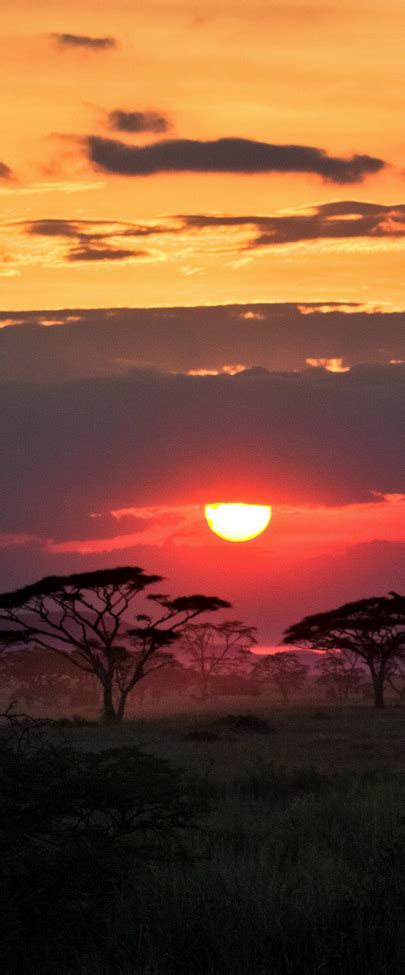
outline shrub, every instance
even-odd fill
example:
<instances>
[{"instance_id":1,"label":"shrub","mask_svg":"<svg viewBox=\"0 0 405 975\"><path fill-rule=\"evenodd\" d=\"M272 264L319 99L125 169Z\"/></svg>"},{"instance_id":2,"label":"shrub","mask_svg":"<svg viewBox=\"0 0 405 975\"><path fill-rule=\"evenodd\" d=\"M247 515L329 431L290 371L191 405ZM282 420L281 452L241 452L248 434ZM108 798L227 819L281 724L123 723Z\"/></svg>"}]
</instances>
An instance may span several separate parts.
<instances>
[{"instance_id":1,"label":"shrub","mask_svg":"<svg viewBox=\"0 0 405 975\"><path fill-rule=\"evenodd\" d=\"M251 733L268 734L276 730L270 726L267 721L253 714L238 715L230 714L218 719L215 724L229 729L239 733Z\"/></svg>"},{"instance_id":2,"label":"shrub","mask_svg":"<svg viewBox=\"0 0 405 975\"><path fill-rule=\"evenodd\" d=\"M79 752L63 744L51 743L48 725L10 712L2 723L0 738L0 854L2 861L0 897L3 904L2 919L8 931L7 949L10 953L23 936L45 938L50 924L59 924L61 917L73 917L87 903L116 892L142 865L190 859L188 839L192 827L197 827L202 808L197 802L181 772L171 768L167 762L129 746L96 753Z\"/></svg>"}]
</instances>

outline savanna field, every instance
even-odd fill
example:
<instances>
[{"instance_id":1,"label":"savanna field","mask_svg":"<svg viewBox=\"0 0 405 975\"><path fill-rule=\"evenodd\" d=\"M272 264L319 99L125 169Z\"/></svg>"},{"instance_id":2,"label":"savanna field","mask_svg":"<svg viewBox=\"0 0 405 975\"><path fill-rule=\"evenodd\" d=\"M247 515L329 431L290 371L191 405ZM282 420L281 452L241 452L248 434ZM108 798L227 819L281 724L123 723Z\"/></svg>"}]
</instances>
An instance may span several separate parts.
<instances>
[{"instance_id":1,"label":"savanna field","mask_svg":"<svg viewBox=\"0 0 405 975\"><path fill-rule=\"evenodd\" d=\"M33 971L51 975L226 975L237 972L259 975L311 975L322 972L340 975L395 975L403 972L405 949L404 899L405 891L405 710L391 705L379 713L370 707L247 708L239 702L233 714L208 709L201 713L131 720L113 729L79 719L26 728L23 719L2 732L2 820L8 808L8 829L20 837L13 861L8 858L2 884L4 936L2 950L2 972ZM151 798L149 809L136 809L138 827L133 831L122 809L126 796L133 815L134 793ZM29 805L29 827L24 828L24 805ZM35 826L34 809L41 810L41 822ZM17 778L24 790L24 802L18 794ZM79 819L84 830L78 838Z\"/></svg>"}]
</instances>

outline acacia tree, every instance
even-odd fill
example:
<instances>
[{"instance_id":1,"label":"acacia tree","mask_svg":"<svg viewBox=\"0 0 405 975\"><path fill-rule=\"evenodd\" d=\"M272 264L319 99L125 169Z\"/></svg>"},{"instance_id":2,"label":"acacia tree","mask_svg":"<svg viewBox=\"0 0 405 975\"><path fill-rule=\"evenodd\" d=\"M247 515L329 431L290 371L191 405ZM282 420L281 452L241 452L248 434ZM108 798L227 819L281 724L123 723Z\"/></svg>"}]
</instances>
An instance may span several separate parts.
<instances>
[{"instance_id":1,"label":"acacia tree","mask_svg":"<svg viewBox=\"0 0 405 975\"><path fill-rule=\"evenodd\" d=\"M144 598L145 589L163 580L157 575L149 575L137 567L121 567L66 576L48 577L14 592L0 595L0 619L13 634L13 641L19 640L32 647L41 647L60 655L77 668L96 677L102 689L104 719L110 723L120 722L124 715L128 695L140 680L170 662L171 656L168 650L177 639L185 625L202 613L230 607L229 603L214 596L195 595L173 598L160 594L146 595L158 608L155 618L145 611L132 616L136 600Z\"/></svg>"},{"instance_id":2,"label":"acacia tree","mask_svg":"<svg viewBox=\"0 0 405 975\"><path fill-rule=\"evenodd\" d=\"M255 628L247 626L239 621L227 621L216 625L204 622L185 626L182 631L180 652L194 671L202 700L206 700L213 682L215 678L228 674L240 673L247 670L251 662L250 648L256 642L255 635Z\"/></svg>"},{"instance_id":3,"label":"acacia tree","mask_svg":"<svg viewBox=\"0 0 405 975\"><path fill-rule=\"evenodd\" d=\"M359 662L358 655L350 651L342 650L338 652L325 652L315 667L318 673L317 684L323 687L342 703L347 701L351 696L360 690L364 682L365 674L364 669Z\"/></svg>"},{"instance_id":4,"label":"acacia tree","mask_svg":"<svg viewBox=\"0 0 405 975\"><path fill-rule=\"evenodd\" d=\"M394 661L392 666L389 670L387 678L387 682L391 688L398 696L400 702L405 704L405 657L402 659L398 659Z\"/></svg>"},{"instance_id":5,"label":"acacia tree","mask_svg":"<svg viewBox=\"0 0 405 975\"><path fill-rule=\"evenodd\" d=\"M363 660L370 672L373 685L375 707L384 708L384 686L395 661L405 658L405 597L391 592L388 597L373 597L346 604L335 610L305 617L302 621L291 626L284 632L283 644L304 648L324 650L334 653L340 651L351 652Z\"/></svg>"},{"instance_id":6,"label":"acacia tree","mask_svg":"<svg viewBox=\"0 0 405 975\"><path fill-rule=\"evenodd\" d=\"M289 651L273 653L264 656L259 659L255 667L255 675L260 679L273 684L280 692L284 702L288 703L292 695L299 691L305 682L309 668L301 661L296 653Z\"/></svg>"},{"instance_id":7,"label":"acacia tree","mask_svg":"<svg viewBox=\"0 0 405 975\"><path fill-rule=\"evenodd\" d=\"M0 666L1 692L5 691L5 693L15 689L16 683L13 679L13 674L10 682L10 672L9 662L15 658L15 650L21 646L22 636L11 629L0 631Z\"/></svg>"}]
</instances>

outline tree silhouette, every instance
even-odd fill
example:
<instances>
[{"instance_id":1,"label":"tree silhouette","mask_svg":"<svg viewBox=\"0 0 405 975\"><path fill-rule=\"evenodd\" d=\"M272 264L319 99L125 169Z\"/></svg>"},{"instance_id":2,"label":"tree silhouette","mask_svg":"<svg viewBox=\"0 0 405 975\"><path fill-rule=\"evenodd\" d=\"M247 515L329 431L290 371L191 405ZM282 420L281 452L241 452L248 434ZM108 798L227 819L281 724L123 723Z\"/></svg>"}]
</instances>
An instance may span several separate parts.
<instances>
[{"instance_id":1,"label":"tree silhouette","mask_svg":"<svg viewBox=\"0 0 405 975\"><path fill-rule=\"evenodd\" d=\"M194 672L202 700L206 700L214 680L220 676L244 672L250 663L250 647L256 642L255 635L255 628L247 626L239 621L227 621L219 624L205 623L189 624L183 628L180 650L181 654L191 666Z\"/></svg>"},{"instance_id":2,"label":"tree silhouette","mask_svg":"<svg viewBox=\"0 0 405 975\"><path fill-rule=\"evenodd\" d=\"M20 645L24 640L24 634L13 630L14 629L8 629L0 631L0 657L6 657L7 651Z\"/></svg>"},{"instance_id":3,"label":"tree silhouette","mask_svg":"<svg viewBox=\"0 0 405 975\"><path fill-rule=\"evenodd\" d=\"M16 648L20 647L23 640L23 634L18 633L9 628L5 630L0 630L0 659L1 691L6 690L10 690L9 671L9 661L14 659Z\"/></svg>"},{"instance_id":4,"label":"tree silhouette","mask_svg":"<svg viewBox=\"0 0 405 975\"><path fill-rule=\"evenodd\" d=\"M145 589L162 580L160 576L147 574L138 567L120 567L66 576L48 577L14 592L0 595L0 618L13 633L11 639L53 651L68 660L77 668L96 677L103 691L103 718L110 723L120 722L124 715L128 695L140 680L170 661L169 649L178 638L184 626L204 612L211 612L230 607L229 603L214 596L195 595L172 598L161 594L145 596L160 610L155 618L144 611L128 619L137 599L144 598Z\"/></svg>"},{"instance_id":5,"label":"tree silhouette","mask_svg":"<svg viewBox=\"0 0 405 975\"><path fill-rule=\"evenodd\" d=\"M363 668L359 662L358 655L351 651L341 650L340 652L328 651L322 654L315 668L318 673L317 684L322 687L340 702L346 702L354 694L359 691L364 683L365 673Z\"/></svg>"},{"instance_id":6,"label":"tree silhouette","mask_svg":"<svg viewBox=\"0 0 405 975\"><path fill-rule=\"evenodd\" d=\"M363 660L369 669L373 685L375 707L384 708L384 687L394 662L405 657L405 597L391 592L389 597L373 597L346 604L334 610L306 617L301 621L289 627L284 633L283 644L328 651L333 653L338 651L351 652Z\"/></svg>"},{"instance_id":7,"label":"tree silhouette","mask_svg":"<svg viewBox=\"0 0 405 975\"><path fill-rule=\"evenodd\" d=\"M405 657L402 659L398 659L392 662L392 665L389 669L387 678L387 682L391 688L398 696L400 702L405 704Z\"/></svg>"},{"instance_id":8,"label":"tree silhouette","mask_svg":"<svg viewBox=\"0 0 405 975\"><path fill-rule=\"evenodd\" d=\"M93 717L97 709L99 685L93 675L85 674L74 667L63 657L52 652L38 647L32 652L17 646L0 658L0 691L4 705L12 700L25 710L29 709L32 716L53 716L70 713L79 714L83 708L90 709Z\"/></svg>"},{"instance_id":9,"label":"tree silhouette","mask_svg":"<svg viewBox=\"0 0 405 975\"><path fill-rule=\"evenodd\" d=\"M298 655L291 651L281 652L276 653L263 656L258 661L255 667L255 676L262 680L273 684L280 692L284 702L288 703L292 695L298 691L303 685L306 679L309 667L300 661Z\"/></svg>"}]
</instances>

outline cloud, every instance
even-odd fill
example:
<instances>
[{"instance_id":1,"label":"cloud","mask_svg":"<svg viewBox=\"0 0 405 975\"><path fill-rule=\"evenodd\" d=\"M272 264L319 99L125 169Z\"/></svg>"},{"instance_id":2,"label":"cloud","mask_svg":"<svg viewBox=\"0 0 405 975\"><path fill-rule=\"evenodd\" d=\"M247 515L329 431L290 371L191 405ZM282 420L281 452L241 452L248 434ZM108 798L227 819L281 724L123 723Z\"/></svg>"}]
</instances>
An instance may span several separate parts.
<instances>
[{"instance_id":1,"label":"cloud","mask_svg":"<svg viewBox=\"0 0 405 975\"><path fill-rule=\"evenodd\" d=\"M26 185L18 184L8 188L2 187L0 191L1 195L13 195L17 192L19 196L24 196L60 193L72 194L80 192L85 192L103 189L106 184L102 181L83 181L85 180L59 181L54 180L50 182L36 182ZM13 178L13 173L10 177Z\"/></svg>"},{"instance_id":2,"label":"cloud","mask_svg":"<svg viewBox=\"0 0 405 975\"><path fill-rule=\"evenodd\" d=\"M0 180L13 180L14 176L11 170L5 163L1 162L0 163Z\"/></svg>"},{"instance_id":3,"label":"cloud","mask_svg":"<svg viewBox=\"0 0 405 975\"><path fill-rule=\"evenodd\" d=\"M402 308L387 307L383 302L379 304L371 302L360 303L358 302L331 302L327 303L305 303L297 305L299 312L303 315L341 313L358 315L362 313L371 314L376 314L397 311L402 312Z\"/></svg>"},{"instance_id":4,"label":"cloud","mask_svg":"<svg viewBox=\"0 0 405 975\"><path fill-rule=\"evenodd\" d=\"M2 383L0 390L0 435L7 461L0 470L1 515L0 530L10 536L25 534L51 538L57 543L72 539L104 538L122 533L112 517L103 526L90 513L153 505L192 505L214 500L242 500L276 505L340 505L375 502L378 496L401 494L405 481L405 461L401 447L405 425L405 366L394 365L383 367L357 367L346 373L330 373L323 369L306 369L299 373L269 373L262 369L246 370L237 374L200 377L139 372L129 376L54 383L45 385ZM41 331L45 337L58 331L58 326Z\"/></svg>"},{"instance_id":5,"label":"cloud","mask_svg":"<svg viewBox=\"0 0 405 975\"><path fill-rule=\"evenodd\" d=\"M179 214L162 218L159 222L140 223L118 220L48 218L4 223L0 229L9 248L11 226L18 234L55 239L55 244L47 250L46 257L41 248L20 250L28 263L40 263L45 258L48 264L54 257L58 264L65 258L69 264L77 260L77 252L89 252L89 260L97 261L97 248L103 261L101 251L111 247L111 259L115 261L147 256L142 246L144 238L151 238L155 248L148 257L155 258L164 254L171 260L187 253L189 260L178 264L177 271L185 276L201 273L201 255L208 257L225 252L234 257L242 255L241 260L253 260L249 254L267 247L301 244L308 245L319 240L329 240L332 244L344 241L350 250L350 241L367 240L372 242L371 247L380 247L379 241L402 242L405 238L405 205L381 205L351 201L338 202L314 206L293 213L266 215ZM302 313L310 314L318 306L309 304L300 306ZM326 312L335 310L333 303L324 302L322 310ZM58 238L64 243L64 249L55 247ZM261 314L255 311L246 311L249 316ZM19 243L18 238L14 243L17 255ZM126 252L133 247L132 256ZM346 302L346 310L350 310L350 304ZM344 310L338 303L336 310ZM354 305L355 314L359 309Z\"/></svg>"},{"instance_id":6,"label":"cloud","mask_svg":"<svg viewBox=\"0 0 405 975\"><path fill-rule=\"evenodd\" d=\"M59 239L68 242L64 256L67 263L84 262L126 261L140 258L145 259L153 256L152 253L138 247L131 248L122 246L122 242L159 233L159 228L120 222L114 223L107 221L58 219L54 218L33 221L21 224L24 233L30 236L46 237Z\"/></svg>"},{"instance_id":7,"label":"cloud","mask_svg":"<svg viewBox=\"0 0 405 975\"><path fill-rule=\"evenodd\" d=\"M82 233L81 229L85 224L81 221L74 221L66 219L58 219L52 218L50 219L43 219L30 222L24 225L26 233L34 236L65 237L81 237Z\"/></svg>"},{"instance_id":8,"label":"cloud","mask_svg":"<svg viewBox=\"0 0 405 975\"><path fill-rule=\"evenodd\" d=\"M233 376L246 370L246 365L240 364L226 364L222 366L222 368L216 370L212 369L201 368L188 370L186 375L193 376L215 376L223 374Z\"/></svg>"},{"instance_id":9,"label":"cloud","mask_svg":"<svg viewBox=\"0 0 405 975\"><path fill-rule=\"evenodd\" d=\"M338 373L342 373L350 371L350 366L346 364L341 357L325 358L310 358L305 359L308 366L315 368L323 368L330 372Z\"/></svg>"},{"instance_id":10,"label":"cloud","mask_svg":"<svg viewBox=\"0 0 405 975\"><path fill-rule=\"evenodd\" d=\"M24 319L19 318L17 317L0 318L0 329L9 327L10 326L14 326L24 324Z\"/></svg>"},{"instance_id":11,"label":"cloud","mask_svg":"<svg viewBox=\"0 0 405 975\"><path fill-rule=\"evenodd\" d=\"M98 37L68 33L52 33L49 35L61 48L83 48L91 50L104 50L116 47L118 42L115 38L110 36Z\"/></svg>"},{"instance_id":12,"label":"cloud","mask_svg":"<svg viewBox=\"0 0 405 975\"><path fill-rule=\"evenodd\" d=\"M170 127L170 122L165 116L155 111L128 111L117 109L108 113L108 121L111 128L118 131L134 133L145 132L162 133L167 131Z\"/></svg>"},{"instance_id":13,"label":"cloud","mask_svg":"<svg viewBox=\"0 0 405 975\"><path fill-rule=\"evenodd\" d=\"M58 543L52 539L46 540L46 547L49 552L58 553L79 552L83 554L91 554L102 552L122 551L140 544L145 545L161 546L169 541L177 545L194 541L201 523L201 506L157 506L125 509L117 512L113 511L108 513L114 520L108 524L110 534L105 537L94 537L76 540L70 539ZM27 541L22 542L20 536L11 537L14 546L25 544L31 540L30 536L26 536ZM107 521L106 516L93 516L101 519L103 524Z\"/></svg>"},{"instance_id":14,"label":"cloud","mask_svg":"<svg viewBox=\"0 0 405 975\"><path fill-rule=\"evenodd\" d=\"M174 232L175 228L151 224L139 224L121 221L91 220L79 220L51 218L25 222L21 226L26 234L34 236L43 236L69 238L86 241L98 241L124 237L140 237L151 236L163 233Z\"/></svg>"},{"instance_id":15,"label":"cloud","mask_svg":"<svg viewBox=\"0 0 405 975\"><path fill-rule=\"evenodd\" d=\"M325 304L265 304L206 306L192 308L106 309L73 309L54 312L29 312L3 313L0 331L0 379L4 381L22 381L47 382L129 374L135 369L155 368L171 373L184 373L199 369L221 372L225 364L240 363L249 368L258 362L269 370L283 372L305 369L306 359L326 360L341 359L352 366L368 363L388 364L390 360L405 360L405 312L373 310L361 305L332 303ZM83 240L73 235L60 239L65 250L81 247L113 247L111 238ZM120 237L113 244L119 249L127 249L131 238ZM142 241L134 239L134 249L142 249ZM61 322L45 328L44 323ZM71 230L62 224L60 231Z\"/></svg>"},{"instance_id":16,"label":"cloud","mask_svg":"<svg viewBox=\"0 0 405 975\"><path fill-rule=\"evenodd\" d=\"M120 248L106 247L80 246L70 250L67 258L69 262L99 262L116 261L127 261L128 259L145 258L149 256L147 251L133 250Z\"/></svg>"},{"instance_id":17,"label":"cloud","mask_svg":"<svg viewBox=\"0 0 405 975\"><path fill-rule=\"evenodd\" d=\"M182 215L181 219L188 228L198 231L210 228L245 226L255 231L255 236L243 246L249 249L323 239L333 240L362 238L377 239L381 238L398 239L405 237L405 204L395 205L372 204L355 201L338 201L315 206L308 212L297 212L292 214L268 216L252 215L229 216L196 214L192 215Z\"/></svg>"},{"instance_id":18,"label":"cloud","mask_svg":"<svg viewBox=\"0 0 405 975\"><path fill-rule=\"evenodd\" d=\"M312 147L296 145L275 145L242 138L222 138L210 141L203 141L183 139L166 140L145 146L130 146L117 140L105 139L91 134L86 140L89 159L101 170L113 173L131 176L146 176L162 172L224 172L245 174L260 173L311 173L338 184L361 182L368 174L377 173L386 166L383 160L366 155L354 155L347 159L328 155L324 150Z\"/></svg>"},{"instance_id":19,"label":"cloud","mask_svg":"<svg viewBox=\"0 0 405 975\"><path fill-rule=\"evenodd\" d=\"M279 505L276 510L276 524L271 523L271 553L281 561L292 544L297 547L296 557L298 561L322 554L330 556L351 548L356 538L356 544L367 543L370 538L393 542L405 541L405 495L387 495L371 503L347 505L343 507L315 507ZM175 546L192 545L202 548L212 541L211 536L207 536L203 505L190 505L181 507L161 505L126 509L109 512L116 521L114 534L103 534L103 528L113 529L114 525L108 522L105 514L92 515L101 521L101 532L88 538L74 539L58 542L49 539L45 542L48 552L79 552L83 554L94 554L100 552L122 551L138 544L160 546L169 541ZM27 535L5 536L0 536L0 547L19 547L40 539Z\"/></svg>"}]
</instances>

